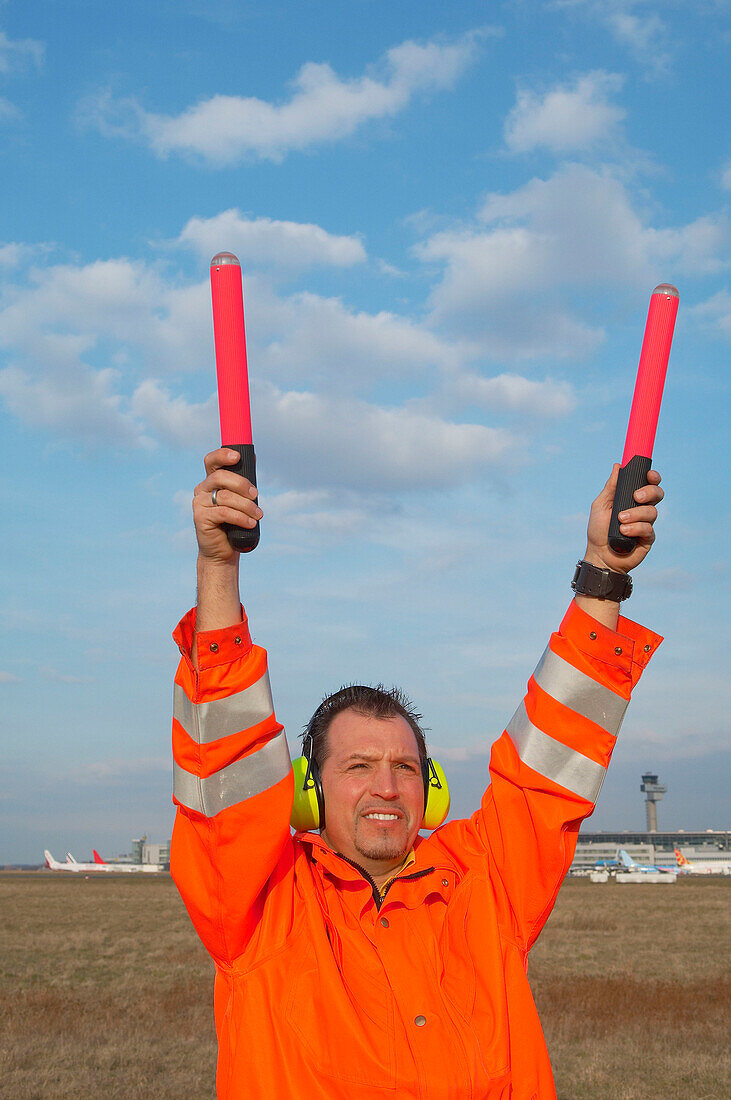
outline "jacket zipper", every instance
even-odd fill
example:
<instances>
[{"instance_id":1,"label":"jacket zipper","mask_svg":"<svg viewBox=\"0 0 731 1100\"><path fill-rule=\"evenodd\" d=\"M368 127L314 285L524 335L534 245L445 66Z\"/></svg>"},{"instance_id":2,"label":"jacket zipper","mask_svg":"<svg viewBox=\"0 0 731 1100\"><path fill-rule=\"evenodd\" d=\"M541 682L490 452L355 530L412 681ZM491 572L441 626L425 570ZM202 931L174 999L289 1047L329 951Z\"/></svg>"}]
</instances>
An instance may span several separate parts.
<instances>
[{"instance_id":1,"label":"jacket zipper","mask_svg":"<svg viewBox=\"0 0 731 1100\"><path fill-rule=\"evenodd\" d=\"M374 901L378 912L388 892L393 884L398 881L408 881L418 879L433 872L435 868L431 867L403 876L398 876L389 882L382 896L375 882L368 872L361 866L341 853L337 853L342 859L358 871L366 880L370 884Z\"/></svg>"}]
</instances>

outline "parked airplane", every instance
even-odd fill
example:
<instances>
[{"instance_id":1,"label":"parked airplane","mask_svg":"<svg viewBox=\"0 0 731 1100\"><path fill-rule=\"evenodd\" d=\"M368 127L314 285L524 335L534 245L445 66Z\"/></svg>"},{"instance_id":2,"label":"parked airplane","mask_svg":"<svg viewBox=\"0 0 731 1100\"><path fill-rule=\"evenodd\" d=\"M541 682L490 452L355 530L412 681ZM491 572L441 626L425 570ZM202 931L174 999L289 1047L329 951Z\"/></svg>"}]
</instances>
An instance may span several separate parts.
<instances>
[{"instance_id":1,"label":"parked airplane","mask_svg":"<svg viewBox=\"0 0 731 1100\"><path fill-rule=\"evenodd\" d=\"M99 872L108 873L137 873L141 872L154 873L161 871L159 865L147 864L109 863L101 859L98 852L94 851L94 863L79 863L71 853L67 853L66 862L63 863L55 860L49 851L45 849L44 854L48 868L55 871L67 871L79 873Z\"/></svg>"},{"instance_id":2,"label":"parked airplane","mask_svg":"<svg viewBox=\"0 0 731 1100\"><path fill-rule=\"evenodd\" d=\"M647 865L637 864L625 849L618 849L618 855L622 870L651 874L675 872L676 869L665 866Z\"/></svg>"},{"instance_id":3,"label":"parked airplane","mask_svg":"<svg viewBox=\"0 0 731 1100\"><path fill-rule=\"evenodd\" d=\"M111 869L106 865L99 865L95 863L79 863L68 852L66 862L56 861L48 850L44 850L44 854L47 867L54 871L65 871L78 873L99 872L105 872Z\"/></svg>"},{"instance_id":4,"label":"parked airplane","mask_svg":"<svg viewBox=\"0 0 731 1100\"><path fill-rule=\"evenodd\" d=\"M678 867L678 871L685 874L720 874L727 875L731 874L731 860L688 860L679 849L675 847L674 852Z\"/></svg>"},{"instance_id":5,"label":"parked airplane","mask_svg":"<svg viewBox=\"0 0 731 1100\"><path fill-rule=\"evenodd\" d=\"M595 870L616 870L624 866L618 856L614 858L605 858L599 859L595 862L594 867Z\"/></svg>"},{"instance_id":6,"label":"parked airplane","mask_svg":"<svg viewBox=\"0 0 731 1100\"><path fill-rule=\"evenodd\" d=\"M154 864L143 864L120 862L105 862L96 849L92 850L96 866L102 866L107 870L118 872L133 872L156 873L162 870L161 866Z\"/></svg>"}]
</instances>

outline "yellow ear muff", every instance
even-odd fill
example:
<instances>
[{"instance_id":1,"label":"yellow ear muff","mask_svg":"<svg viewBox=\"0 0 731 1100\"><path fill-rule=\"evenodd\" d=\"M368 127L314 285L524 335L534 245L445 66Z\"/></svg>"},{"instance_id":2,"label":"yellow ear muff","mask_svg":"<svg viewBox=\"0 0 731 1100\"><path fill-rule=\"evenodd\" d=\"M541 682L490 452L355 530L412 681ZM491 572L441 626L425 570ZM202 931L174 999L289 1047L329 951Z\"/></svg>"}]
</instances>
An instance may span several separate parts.
<instances>
[{"instance_id":1,"label":"yellow ear muff","mask_svg":"<svg viewBox=\"0 0 731 1100\"><path fill-rule=\"evenodd\" d=\"M294 798L291 816L291 826L297 831L312 831L321 828L321 796L318 792L319 776L313 775L313 767L305 756L300 756L292 762L294 777Z\"/></svg>"},{"instance_id":2,"label":"yellow ear muff","mask_svg":"<svg viewBox=\"0 0 731 1100\"><path fill-rule=\"evenodd\" d=\"M424 815L420 829L433 830L440 826L445 820L448 814L450 806L450 794L444 770L438 761L428 757L426 764L428 769L427 782L427 795Z\"/></svg>"}]
</instances>

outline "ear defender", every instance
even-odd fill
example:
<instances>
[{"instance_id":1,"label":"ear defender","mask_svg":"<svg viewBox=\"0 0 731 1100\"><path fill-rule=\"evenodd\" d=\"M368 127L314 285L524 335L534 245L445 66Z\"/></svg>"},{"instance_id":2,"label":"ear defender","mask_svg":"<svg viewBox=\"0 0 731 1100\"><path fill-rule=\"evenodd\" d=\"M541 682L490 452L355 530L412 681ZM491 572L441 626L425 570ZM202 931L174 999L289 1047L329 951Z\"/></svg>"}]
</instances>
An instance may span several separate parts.
<instances>
[{"instance_id":1,"label":"ear defender","mask_svg":"<svg viewBox=\"0 0 731 1100\"><path fill-rule=\"evenodd\" d=\"M318 765L313 757L313 738L310 730L314 716L303 738L304 755L297 758L292 762L294 777L294 798L290 822L295 831L310 831L325 828L325 812L324 799Z\"/></svg>"},{"instance_id":2,"label":"ear defender","mask_svg":"<svg viewBox=\"0 0 731 1100\"><path fill-rule=\"evenodd\" d=\"M439 827L445 820L449 811L451 799L445 773L440 763L429 756L424 762L425 784L425 813L420 828L426 830L433 830Z\"/></svg>"},{"instance_id":3,"label":"ear defender","mask_svg":"<svg viewBox=\"0 0 731 1100\"><path fill-rule=\"evenodd\" d=\"M313 831L325 827L325 807L321 781L317 764L310 757L312 750L312 739L306 737L305 755L298 757L292 762L295 789L290 825L297 831ZM433 830L440 826L446 818L450 807L450 794L445 774L440 764L430 757L425 760L423 770L425 793L425 810L420 829Z\"/></svg>"},{"instance_id":4,"label":"ear defender","mask_svg":"<svg viewBox=\"0 0 731 1100\"><path fill-rule=\"evenodd\" d=\"M296 758L292 763L294 778L294 798L290 824L298 832L319 830L324 827L325 816L321 782L317 764L306 755Z\"/></svg>"}]
</instances>

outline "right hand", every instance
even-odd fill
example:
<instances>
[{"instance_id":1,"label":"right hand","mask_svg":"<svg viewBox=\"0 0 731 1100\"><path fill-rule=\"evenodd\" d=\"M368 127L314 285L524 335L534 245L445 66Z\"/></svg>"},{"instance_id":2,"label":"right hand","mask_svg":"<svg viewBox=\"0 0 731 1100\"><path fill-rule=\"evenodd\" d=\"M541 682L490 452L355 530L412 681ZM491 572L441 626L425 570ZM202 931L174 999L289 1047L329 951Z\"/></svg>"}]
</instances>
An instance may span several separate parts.
<instances>
[{"instance_id":1,"label":"right hand","mask_svg":"<svg viewBox=\"0 0 731 1100\"><path fill-rule=\"evenodd\" d=\"M263 514L256 501L257 489L249 480L234 473L225 467L235 464L239 458L238 452L228 448L220 448L206 455L204 461L207 477L194 489L193 506L193 515L200 557L214 564L234 564L238 559L240 553L232 548L222 524L227 523L246 528L253 528ZM217 505L213 507L212 494L217 489Z\"/></svg>"}]
</instances>

